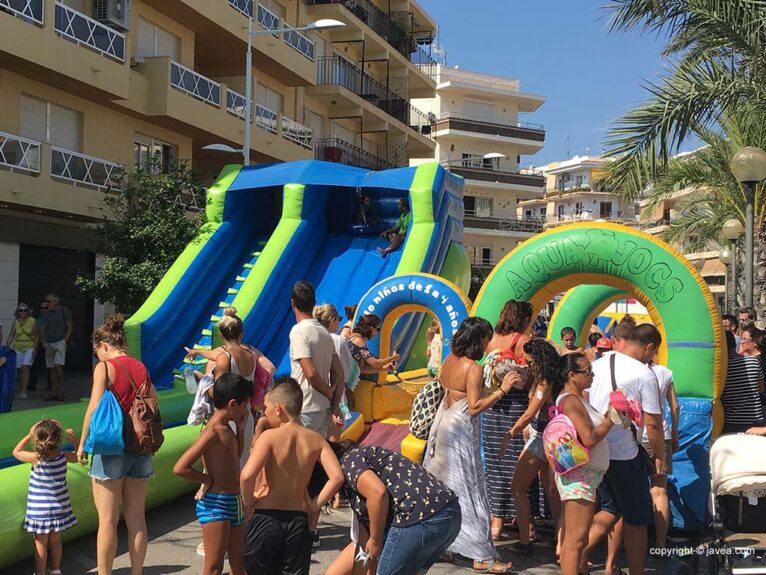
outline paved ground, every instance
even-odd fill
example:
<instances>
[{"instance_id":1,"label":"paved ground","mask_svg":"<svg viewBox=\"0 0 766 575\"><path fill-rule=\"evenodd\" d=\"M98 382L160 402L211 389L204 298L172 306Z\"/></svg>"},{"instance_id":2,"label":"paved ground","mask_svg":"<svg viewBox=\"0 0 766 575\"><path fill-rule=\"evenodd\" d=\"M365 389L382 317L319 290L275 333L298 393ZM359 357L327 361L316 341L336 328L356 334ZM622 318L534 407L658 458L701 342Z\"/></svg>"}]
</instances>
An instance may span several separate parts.
<instances>
[{"instance_id":1,"label":"paved ground","mask_svg":"<svg viewBox=\"0 0 766 575\"><path fill-rule=\"evenodd\" d=\"M201 533L195 518L191 494L147 513L150 542L144 575L200 574L204 560L194 551L201 538ZM338 553L349 542L350 513L348 509L342 509L322 518L320 526L321 549L314 554L311 573L323 573ZM65 575L95 573L95 535L88 535L65 545L62 570ZM503 552L504 559L516 562L516 571L523 571L532 575L549 575L560 572L553 563L554 555L551 548L541 546L533 558L511 558L508 553ZM121 526L118 554L115 564L114 575L130 575L129 560L125 543L126 535ZM452 573L472 573L469 562L456 565L438 564L429 572L437 575ZM34 570L33 562L28 560L1 571L0 575L31 574Z\"/></svg>"},{"instance_id":2,"label":"paved ground","mask_svg":"<svg viewBox=\"0 0 766 575\"><path fill-rule=\"evenodd\" d=\"M92 382L92 376L91 372L71 372L65 374L64 387L65 402L69 403L78 401L83 397L89 395ZM18 411L22 409L27 409L45 407L49 407L53 405L57 405L57 402L47 402L43 400L49 393L46 388L46 378L44 374L40 374L36 389L27 393L28 399L24 401L15 398L12 411Z\"/></svg>"}]
</instances>

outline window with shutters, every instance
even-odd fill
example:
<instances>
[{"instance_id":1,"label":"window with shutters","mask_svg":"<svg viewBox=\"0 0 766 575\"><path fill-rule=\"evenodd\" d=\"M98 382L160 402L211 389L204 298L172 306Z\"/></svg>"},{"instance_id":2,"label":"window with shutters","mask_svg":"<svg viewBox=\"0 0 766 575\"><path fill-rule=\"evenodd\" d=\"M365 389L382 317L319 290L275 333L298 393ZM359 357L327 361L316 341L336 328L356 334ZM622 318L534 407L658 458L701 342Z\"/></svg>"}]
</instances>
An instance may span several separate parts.
<instances>
[{"instance_id":1,"label":"window with shutters","mask_svg":"<svg viewBox=\"0 0 766 575\"><path fill-rule=\"evenodd\" d=\"M256 98L257 105L265 108L277 114L283 113L284 107L284 96L278 92L260 84L257 89Z\"/></svg>"},{"instance_id":2,"label":"window with shutters","mask_svg":"<svg viewBox=\"0 0 766 575\"><path fill-rule=\"evenodd\" d=\"M21 136L29 139L47 143L66 150L76 152L81 152L82 146L82 113L35 97L22 94L21 99Z\"/></svg>"},{"instance_id":3,"label":"window with shutters","mask_svg":"<svg viewBox=\"0 0 766 575\"><path fill-rule=\"evenodd\" d=\"M179 61L180 45L180 38L170 32L143 18L139 17L138 20L136 48L135 56L136 60L141 61L146 57L165 56L170 57L172 60Z\"/></svg>"},{"instance_id":4,"label":"window with shutters","mask_svg":"<svg viewBox=\"0 0 766 575\"><path fill-rule=\"evenodd\" d=\"M463 111L466 117L470 119L481 120L490 122L494 122L496 118L496 109L494 103L483 102L470 100L465 100L463 104Z\"/></svg>"}]
</instances>

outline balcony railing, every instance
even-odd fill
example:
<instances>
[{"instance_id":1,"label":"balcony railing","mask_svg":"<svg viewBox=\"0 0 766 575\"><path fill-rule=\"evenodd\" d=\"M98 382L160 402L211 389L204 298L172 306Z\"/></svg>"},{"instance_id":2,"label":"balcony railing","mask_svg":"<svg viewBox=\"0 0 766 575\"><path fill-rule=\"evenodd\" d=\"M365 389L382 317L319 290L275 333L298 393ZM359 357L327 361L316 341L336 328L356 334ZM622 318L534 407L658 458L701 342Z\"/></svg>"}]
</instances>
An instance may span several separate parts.
<instances>
[{"instance_id":1,"label":"balcony railing","mask_svg":"<svg viewBox=\"0 0 766 575\"><path fill-rule=\"evenodd\" d=\"M249 18L253 16L253 0L228 0L231 7L237 10Z\"/></svg>"},{"instance_id":2,"label":"balcony railing","mask_svg":"<svg viewBox=\"0 0 766 575\"><path fill-rule=\"evenodd\" d=\"M257 7L257 23L263 28L269 30L275 30L280 28L280 17L276 14L268 9L266 7L259 3Z\"/></svg>"},{"instance_id":3,"label":"balcony railing","mask_svg":"<svg viewBox=\"0 0 766 575\"><path fill-rule=\"evenodd\" d=\"M95 187L101 189L121 189L123 170L119 164L56 147L51 147L51 176L76 184Z\"/></svg>"},{"instance_id":4,"label":"balcony railing","mask_svg":"<svg viewBox=\"0 0 766 575\"><path fill-rule=\"evenodd\" d=\"M458 161L443 162L443 166L448 168L450 171L467 179L533 187L539 188L542 193L545 182L545 178L541 173L528 170L519 170L513 171L497 169L493 166L478 164L469 160L456 160Z\"/></svg>"},{"instance_id":5,"label":"balcony railing","mask_svg":"<svg viewBox=\"0 0 766 575\"><path fill-rule=\"evenodd\" d=\"M44 21L44 0L0 0L0 11L5 11L23 19L30 21L39 25L43 25Z\"/></svg>"},{"instance_id":6,"label":"balcony railing","mask_svg":"<svg viewBox=\"0 0 766 575\"><path fill-rule=\"evenodd\" d=\"M415 108L404 98L393 92L381 83L365 73L349 61L338 56L324 58L320 58L317 63L317 85L339 85L343 87L371 103L388 114L426 136L430 137L431 119Z\"/></svg>"},{"instance_id":7,"label":"balcony railing","mask_svg":"<svg viewBox=\"0 0 766 575\"><path fill-rule=\"evenodd\" d=\"M509 123L496 118L470 115L449 112L436 118L434 124L436 130L449 129L504 137L508 137L542 142L546 139L543 125L523 122Z\"/></svg>"},{"instance_id":8,"label":"balcony railing","mask_svg":"<svg viewBox=\"0 0 766 575\"><path fill-rule=\"evenodd\" d=\"M121 62L125 62L125 51L126 41L124 35L109 27L67 6L60 0L56 0L55 9L55 29L57 34L70 40L80 45L85 46L105 56Z\"/></svg>"},{"instance_id":9,"label":"balcony railing","mask_svg":"<svg viewBox=\"0 0 766 575\"><path fill-rule=\"evenodd\" d=\"M278 131L279 114L276 112L266 107L260 105L256 105L255 111L256 125L276 135Z\"/></svg>"},{"instance_id":10,"label":"balcony railing","mask_svg":"<svg viewBox=\"0 0 766 575\"><path fill-rule=\"evenodd\" d=\"M577 212L558 215L554 214L546 216L546 224L562 224L575 222L588 221L592 222L598 220L624 224L627 225L637 225L637 217L627 217L621 214L613 215L601 215L584 210L581 212Z\"/></svg>"},{"instance_id":11,"label":"balcony railing","mask_svg":"<svg viewBox=\"0 0 766 575\"><path fill-rule=\"evenodd\" d=\"M464 227L500 231L526 233L537 233L542 231L544 226L544 220L536 218L525 218L521 219L493 216L477 215L470 211L466 210L464 216Z\"/></svg>"},{"instance_id":12,"label":"balcony railing","mask_svg":"<svg viewBox=\"0 0 766 575\"><path fill-rule=\"evenodd\" d=\"M285 22L284 27L289 30L283 33L284 42L293 48L310 60L314 62L315 44L312 40L302 33L298 31L289 29L290 27Z\"/></svg>"},{"instance_id":13,"label":"balcony railing","mask_svg":"<svg viewBox=\"0 0 766 575\"><path fill-rule=\"evenodd\" d=\"M31 173L39 174L40 170L40 154L41 144L37 142L6 133L0 132L0 167L8 169L12 171L21 171Z\"/></svg>"},{"instance_id":14,"label":"balcony railing","mask_svg":"<svg viewBox=\"0 0 766 575\"><path fill-rule=\"evenodd\" d=\"M344 6L365 24L371 28L395 49L405 56L409 56L410 40L411 36L387 14L369 0L305 0L306 5L340 4Z\"/></svg>"},{"instance_id":15,"label":"balcony railing","mask_svg":"<svg viewBox=\"0 0 766 575\"><path fill-rule=\"evenodd\" d=\"M173 87L194 97L212 106L220 107L221 88L220 84L174 61L171 61L171 75L170 82Z\"/></svg>"},{"instance_id":16,"label":"balcony railing","mask_svg":"<svg viewBox=\"0 0 766 575\"><path fill-rule=\"evenodd\" d=\"M395 167L385 160L365 151L360 148L338 138L318 139L315 144L315 159L350 165L371 170L383 170Z\"/></svg>"},{"instance_id":17,"label":"balcony railing","mask_svg":"<svg viewBox=\"0 0 766 575\"><path fill-rule=\"evenodd\" d=\"M233 115L238 117L244 120L246 113L246 104L247 106L246 97L230 89L227 89L226 98L227 96L227 111Z\"/></svg>"},{"instance_id":18,"label":"balcony railing","mask_svg":"<svg viewBox=\"0 0 766 575\"><path fill-rule=\"evenodd\" d=\"M281 117L282 136L286 139L295 143L307 149L312 149L313 131L309 128L299 123L284 116Z\"/></svg>"}]
</instances>

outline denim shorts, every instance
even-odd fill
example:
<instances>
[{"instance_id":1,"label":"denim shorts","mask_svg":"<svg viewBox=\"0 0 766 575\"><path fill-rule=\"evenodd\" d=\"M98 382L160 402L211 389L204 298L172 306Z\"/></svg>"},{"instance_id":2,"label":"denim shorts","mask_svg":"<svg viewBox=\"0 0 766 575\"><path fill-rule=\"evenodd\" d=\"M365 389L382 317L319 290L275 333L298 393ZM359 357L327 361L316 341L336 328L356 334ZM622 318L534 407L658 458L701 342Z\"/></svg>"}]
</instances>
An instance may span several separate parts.
<instances>
[{"instance_id":1,"label":"denim shorts","mask_svg":"<svg viewBox=\"0 0 766 575\"><path fill-rule=\"evenodd\" d=\"M529 429L529 437L524 447L524 451L533 455L543 461L547 461L546 458L542 436L542 433L537 431L531 427Z\"/></svg>"},{"instance_id":2,"label":"denim shorts","mask_svg":"<svg viewBox=\"0 0 766 575\"><path fill-rule=\"evenodd\" d=\"M127 478L145 480L153 477L153 456L150 454L139 454L126 452L121 455L93 455L89 475L96 480L113 480Z\"/></svg>"}]
</instances>

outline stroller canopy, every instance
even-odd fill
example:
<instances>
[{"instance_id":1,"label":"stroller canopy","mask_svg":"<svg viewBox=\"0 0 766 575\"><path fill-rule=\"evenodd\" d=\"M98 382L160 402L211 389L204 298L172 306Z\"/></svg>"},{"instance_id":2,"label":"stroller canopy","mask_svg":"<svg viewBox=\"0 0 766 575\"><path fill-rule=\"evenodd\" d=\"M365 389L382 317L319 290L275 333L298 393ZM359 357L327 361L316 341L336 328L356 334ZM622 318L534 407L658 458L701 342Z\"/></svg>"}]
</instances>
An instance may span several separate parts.
<instances>
[{"instance_id":1,"label":"stroller canopy","mask_svg":"<svg viewBox=\"0 0 766 575\"><path fill-rule=\"evenodd\" d=\"M710 453L711 476L713 493L717 496L721 495L734 494L741 492L758 496L766 493L766 437L740 434L720 436L713 444Z\"/></svg>"}]
</instances>

